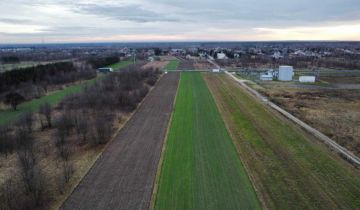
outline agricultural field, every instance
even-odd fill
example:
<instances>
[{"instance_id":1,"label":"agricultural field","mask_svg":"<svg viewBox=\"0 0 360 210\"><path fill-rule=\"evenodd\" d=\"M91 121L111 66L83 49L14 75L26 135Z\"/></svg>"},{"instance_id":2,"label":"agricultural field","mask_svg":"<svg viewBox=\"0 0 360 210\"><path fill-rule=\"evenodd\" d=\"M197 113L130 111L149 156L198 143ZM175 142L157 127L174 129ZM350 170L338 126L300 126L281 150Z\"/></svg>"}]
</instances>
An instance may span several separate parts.
<instances>
[{"instance_id":1,"label":"agricultural field","mask_svg":"<svg viewBox=\"0 0 360 210\"><path fill-rule=\"evenodd\" d=\"M360 174L359 169L354 167L317 140L274 111L270 110L246 92L234 81L225 75L204 74L205 79L215 99L217 105L234 142L237 150L258 193L260 199L265 207L271 209L358 209L360 205Z\"/></svg>"},{"instance_id":2,"label":"agricultural field","mask_svg":"<svg viewBox=\"0 0 360 210\"><path fill-rule=\"evenodd\" d=\"M158 164L166 131L172 110L179 79L178 73L173 73L163 76L155 87L144 100L137 111L130 119L125 126L108 146L96 163L64 204L61 209L120 209L148 209L152 193L152 189L154 182Z\"/></svg>"},{"instance_id":3,"label":"agricultural field","mask_svg":"<svg viewBox=\"0 0 360 210\"><path fill-rule=\"evenodd\" d=\"M234 145L227 131L213 99L200 73L182 73L174 111L168 136L166 141L161 171L159 177L157 192L155 198L154 208L158 210L177 209L194 209L198 210L205 209L261 209L261 205L256 195L255 191L245 170L239 158Z\"/></svg>"},{"instance_id":4,"label":"agricultural field","mask_svg":"<svg viewBox=\"0 0 360 210\"><path fill-rule=\"evenodd\" d=\"M47 112L41 111L24 115L13 125L0 126L0 209L58 209L74 188L87 173L108 145L115 141L120 141L122 145L113 147L120 149L120 154L124 155L123 150L128 151L127 157L116 159L115 166L122 165L117 161L126 159L132 163L134 157L145 159L141 168L147 170L152 163L153 176L149 176L150 170L139 174L150 185L155 176L161 148L177 88L176 82L178 77L174 74L174 79L162 79L159 85L152 89L161 76L161 71L141 69L139 65L128 70L114 73L109 76L97 80L90 86L77 93L62 99L60 104ZM33 191L26 191L23 186L34 182ZM131 174L127 183L139 182L139 178L131 180L136 177ZM138 150L138 154L122 143L130 144ZM138 145L149 147L149 154L144 152ZM23 167L25 157L31 159L31 163ZM150 200L152 189L144 185L148 192L147 196ZM122 130L122 141L114 137ZM119 169L125 173L130 173L130 170L124 169L129 163ZM19 147L21 141L26 141L28 146ZM143 134L139 137L139 127L143 127ZM107 154L112 157L118 153L114 151ZM35 171L29 175L25 172L29 170ZM25 150L28 157L21 156ZM169 113L162 115L158 112L164 113L167 109ZM150 140L155 141L151 149ZM133 144L138 137L138 144ZM111 170L105 170L106 175ZM137 188L136 184L129 186ZM140 196L130 196L135 199ZM158 100L159 96L164 100ZM119 173L114 174L117 178ZM122 129L126 123L126 128ZM115 168L113 164L109 166ZM133 173L138 173L136 169Z\"/></svg>"},{"instance_id":5,"label":"agricultural field","mask_svg":"<svg viewBox=\"0 0 360 210\"><path fill-rule=\"evenodd\" d=\"M165 70L169 71L176 70L177 70L180 63L180 61L176 59L177 60L172 60L166 65Z\"/></svg>"},{"instance_id":6,"label":"agricultural field","mask_svg":"<svg viewBox=\"0 0 360 210\"><path fill-rule=\"evenodd\" d=\"M207 60L203 60L199 59L201 60L194 60L194 64L193 64L195 69L203 70L208 69L212 69L214 68L213 64L209 63Z\"/></svg>"},{"instance_id":7,"label":"agricultural field","mask_svg":"<svg viewBox=\"0 0 360 210\"><path fill-rule=\"evenodd\" d=\"M180 59L180 63L178 67L179 70L193 70L194 68L194 61L190 59L178 58Z\"/></svg>"}]
</instances>

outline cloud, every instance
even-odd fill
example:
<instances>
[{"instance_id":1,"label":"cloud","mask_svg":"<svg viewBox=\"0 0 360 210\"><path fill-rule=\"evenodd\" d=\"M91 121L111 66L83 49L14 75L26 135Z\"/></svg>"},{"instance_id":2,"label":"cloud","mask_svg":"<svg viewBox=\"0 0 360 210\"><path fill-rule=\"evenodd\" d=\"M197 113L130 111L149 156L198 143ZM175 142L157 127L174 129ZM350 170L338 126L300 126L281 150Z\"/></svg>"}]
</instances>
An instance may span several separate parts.
<instances>
[{"instance_id":1,"label":"cloud","mask_svg":"<svg viewBox=\"0 0 360 210\"><path fill-rule=\"evenodd\" d=\"M84 13L92 15L97 15L114 19L122 21L145 22L175 22L179 20L166 16L143 8L139 5L127 5L119 6L115 5L93 4L78 4L77 7L76 12Z\"/></svg>"},{"instance_id":2,"label":"cloud","mask_svg":"<svg viewBox=\"0 0 360 210\"><path fill-rule=\"evenodd\" d=\"M10 1L0 1L0 43L17 42L39 42L41 38L51 41L65 42L75 40L101 40L126 41L137 40L155 41L178 40L246 40L313 39L360 39L360 33L355 30L343 30L340 26L358 27L360 22L360 7L359 0L274 0L190 0L80 0L14 0Z\"/></svg>"},{"instance_id":3,"label":"cloud","mask_svg":"<svg viewBox=\"0 0 360 210\"><path fill-rule=\"evenodd\" d=\"M2 23L13 24L27 24L31 23L31 20L25 19L20 19L4 18L0 18L0 22Z\"/></svg>"}]
</instances>

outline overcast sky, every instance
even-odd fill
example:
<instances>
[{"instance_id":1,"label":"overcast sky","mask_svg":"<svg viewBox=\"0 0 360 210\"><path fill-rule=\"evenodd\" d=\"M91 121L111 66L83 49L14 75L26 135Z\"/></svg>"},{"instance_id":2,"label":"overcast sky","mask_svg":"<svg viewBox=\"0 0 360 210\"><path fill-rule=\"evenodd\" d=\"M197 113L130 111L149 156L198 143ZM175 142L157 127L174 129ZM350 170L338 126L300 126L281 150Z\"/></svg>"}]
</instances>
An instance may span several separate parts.
<instances>
[{"instance_id":1,"label":"overcast sky","mask_svg":"<svg viewBox=\"0 0 360 210\"><path fill-rule=\"evenodd\" d=\"M76 0L0 0L0 43L81 42L136 41L229 41L275 40L360 40L360 0L219 0L215 1L211 0Z\"/></svg>"}]
</instances>

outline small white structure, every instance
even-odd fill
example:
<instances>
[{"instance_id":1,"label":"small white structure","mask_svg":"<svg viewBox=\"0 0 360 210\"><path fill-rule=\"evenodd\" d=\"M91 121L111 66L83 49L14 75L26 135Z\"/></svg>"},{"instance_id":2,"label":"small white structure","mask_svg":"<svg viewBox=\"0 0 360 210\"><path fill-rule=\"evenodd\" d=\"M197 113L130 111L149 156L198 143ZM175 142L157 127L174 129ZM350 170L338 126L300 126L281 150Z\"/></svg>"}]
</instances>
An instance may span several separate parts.
<instances>
[{"instance_id":1,"label":"small white structure","mask_svg":"<svg viewBox=\"0 0 360 210\"><path fill-rule=\"evenodd\" d=\"M273 70L268 70L267 72L260 75L260 80L265 81L272 81L274 76L274 74Z\"/></svg>"},{"instance_id":2,"label":"small white structure","mask_svg":"<svg viewBox=\"0 0 360 210\"><path fill-rule=\"evenodd\" d=\"M219 73L220 71L220 69L212 69L212 72L215 73Z\"/></svg>"},{"instance_id":3,"label":"small white structure","mask_svg":"<svg viewBox=\"0 0 360 210\"><path fill-rule=\"evenodd\" d=\"M227 57L225 53L217 53L217 59L227 59Z\"/></svg>"},{"instance_id":4,"label":"small white structure","mask_svg":"<svg viewBox=\"0 0 360 210\"><path fill-rule=\"evenodd\" d=\"M300 76L299 78L299 82L304 83L315 83L316 77L314 76Z\"/></svg>"},{"instance_id":5,"label":"small white structure","mask_svg":"<svg viewBox=\"0 0 360 210\"><path fill-rule=\"evenodd\" d=\"M97 71L101 73L106 73L113 72L113 69L112 68L104 67L102 68L98 68Z\"/></svg>"},{"instance_id":6,"label":"small white structure","mask_svg":"<svg viewBox=\"0 0 360 210\"><path fill-rule=\"evenodd\" d=\"M294 71L292 66L280 66L279 69L278 79L281 81L291 81L294 75Z\"/></svg>"},{"instance_id":7,"label":"small white structure","mask_svg":"<svg viewBox=\"0 0 360 210\"><path fill-rule=\"evenodd\" d=\"M150 62L154 62L155 60L155 58L153 57L149 57L148 60Z\"/></svg>"}]
</instances>

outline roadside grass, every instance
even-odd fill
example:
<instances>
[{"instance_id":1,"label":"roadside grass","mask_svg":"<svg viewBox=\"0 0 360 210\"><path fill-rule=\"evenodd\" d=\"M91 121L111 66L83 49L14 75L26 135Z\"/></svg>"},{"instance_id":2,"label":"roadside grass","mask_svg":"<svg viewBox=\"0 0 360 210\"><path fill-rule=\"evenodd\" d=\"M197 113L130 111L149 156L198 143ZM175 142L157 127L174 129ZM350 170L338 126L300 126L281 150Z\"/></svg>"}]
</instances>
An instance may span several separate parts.
<instances>
[{"instance_id":1,"label":"roadside grass","mask_svg":"<svg viewBox=\"0 0 360 210\"><path fill-rule=\"evenodd\" d=\"M50 103L50 105L54 106L60 102L65 96L75 93L80 92L86 85L90 85L97 81L105 76L99 76L93 79L87 80L79 84L73 85L65 88L61 90L55 91L48 95L44 96L40 98L25 102L19 105L17 110L15 111L11 109L3 110L5 111L0 111L0 125L3 125L9 123L14 120L22 114L24 113L37 111L41 105L46 102ZM133 63L130 61L122 61L112 65L110 66L116 70L117 70Z\"/></svg>"},{"instance_id":2,"label":"roadside grass","mask_svg":"<svg viewBox=\"0 0 360 210\"><path fill-rule=\"evenodd\" d=\"M172 60L166 65L165 70L169 71L176 70L177 70L178 66L179 66L180 62L179 60Z\"/></svg>"},{"instance_id":3,"label":"roadside grass","mask_svg":"<svg viewBox=\"0 0 360 210\"><path fill-rule=\"evenodd\" d=\"M205 210L216 209L261 209L261 205L245 170L238 156L234 145L226 129L209 90L200 73L182 73L174 111L168 136L155 204L155 209L186 209Z\"/></svg>"},{"instance_id":4,"label":"roadside grass","mask_svg":"<svg viewBox=\"0 0 360 210\"><path fill-rule=\"evenodd\" d=\"M213 95L227 127L233 139L239 154L266 208L273 209L360 209L360 171L336 155L330 152L328 148L313 137L306 133L278 114L268 109L242 89L238 84L225 75L217 75L205 74L205 79Z\"/></svg>"}]
</instances>

